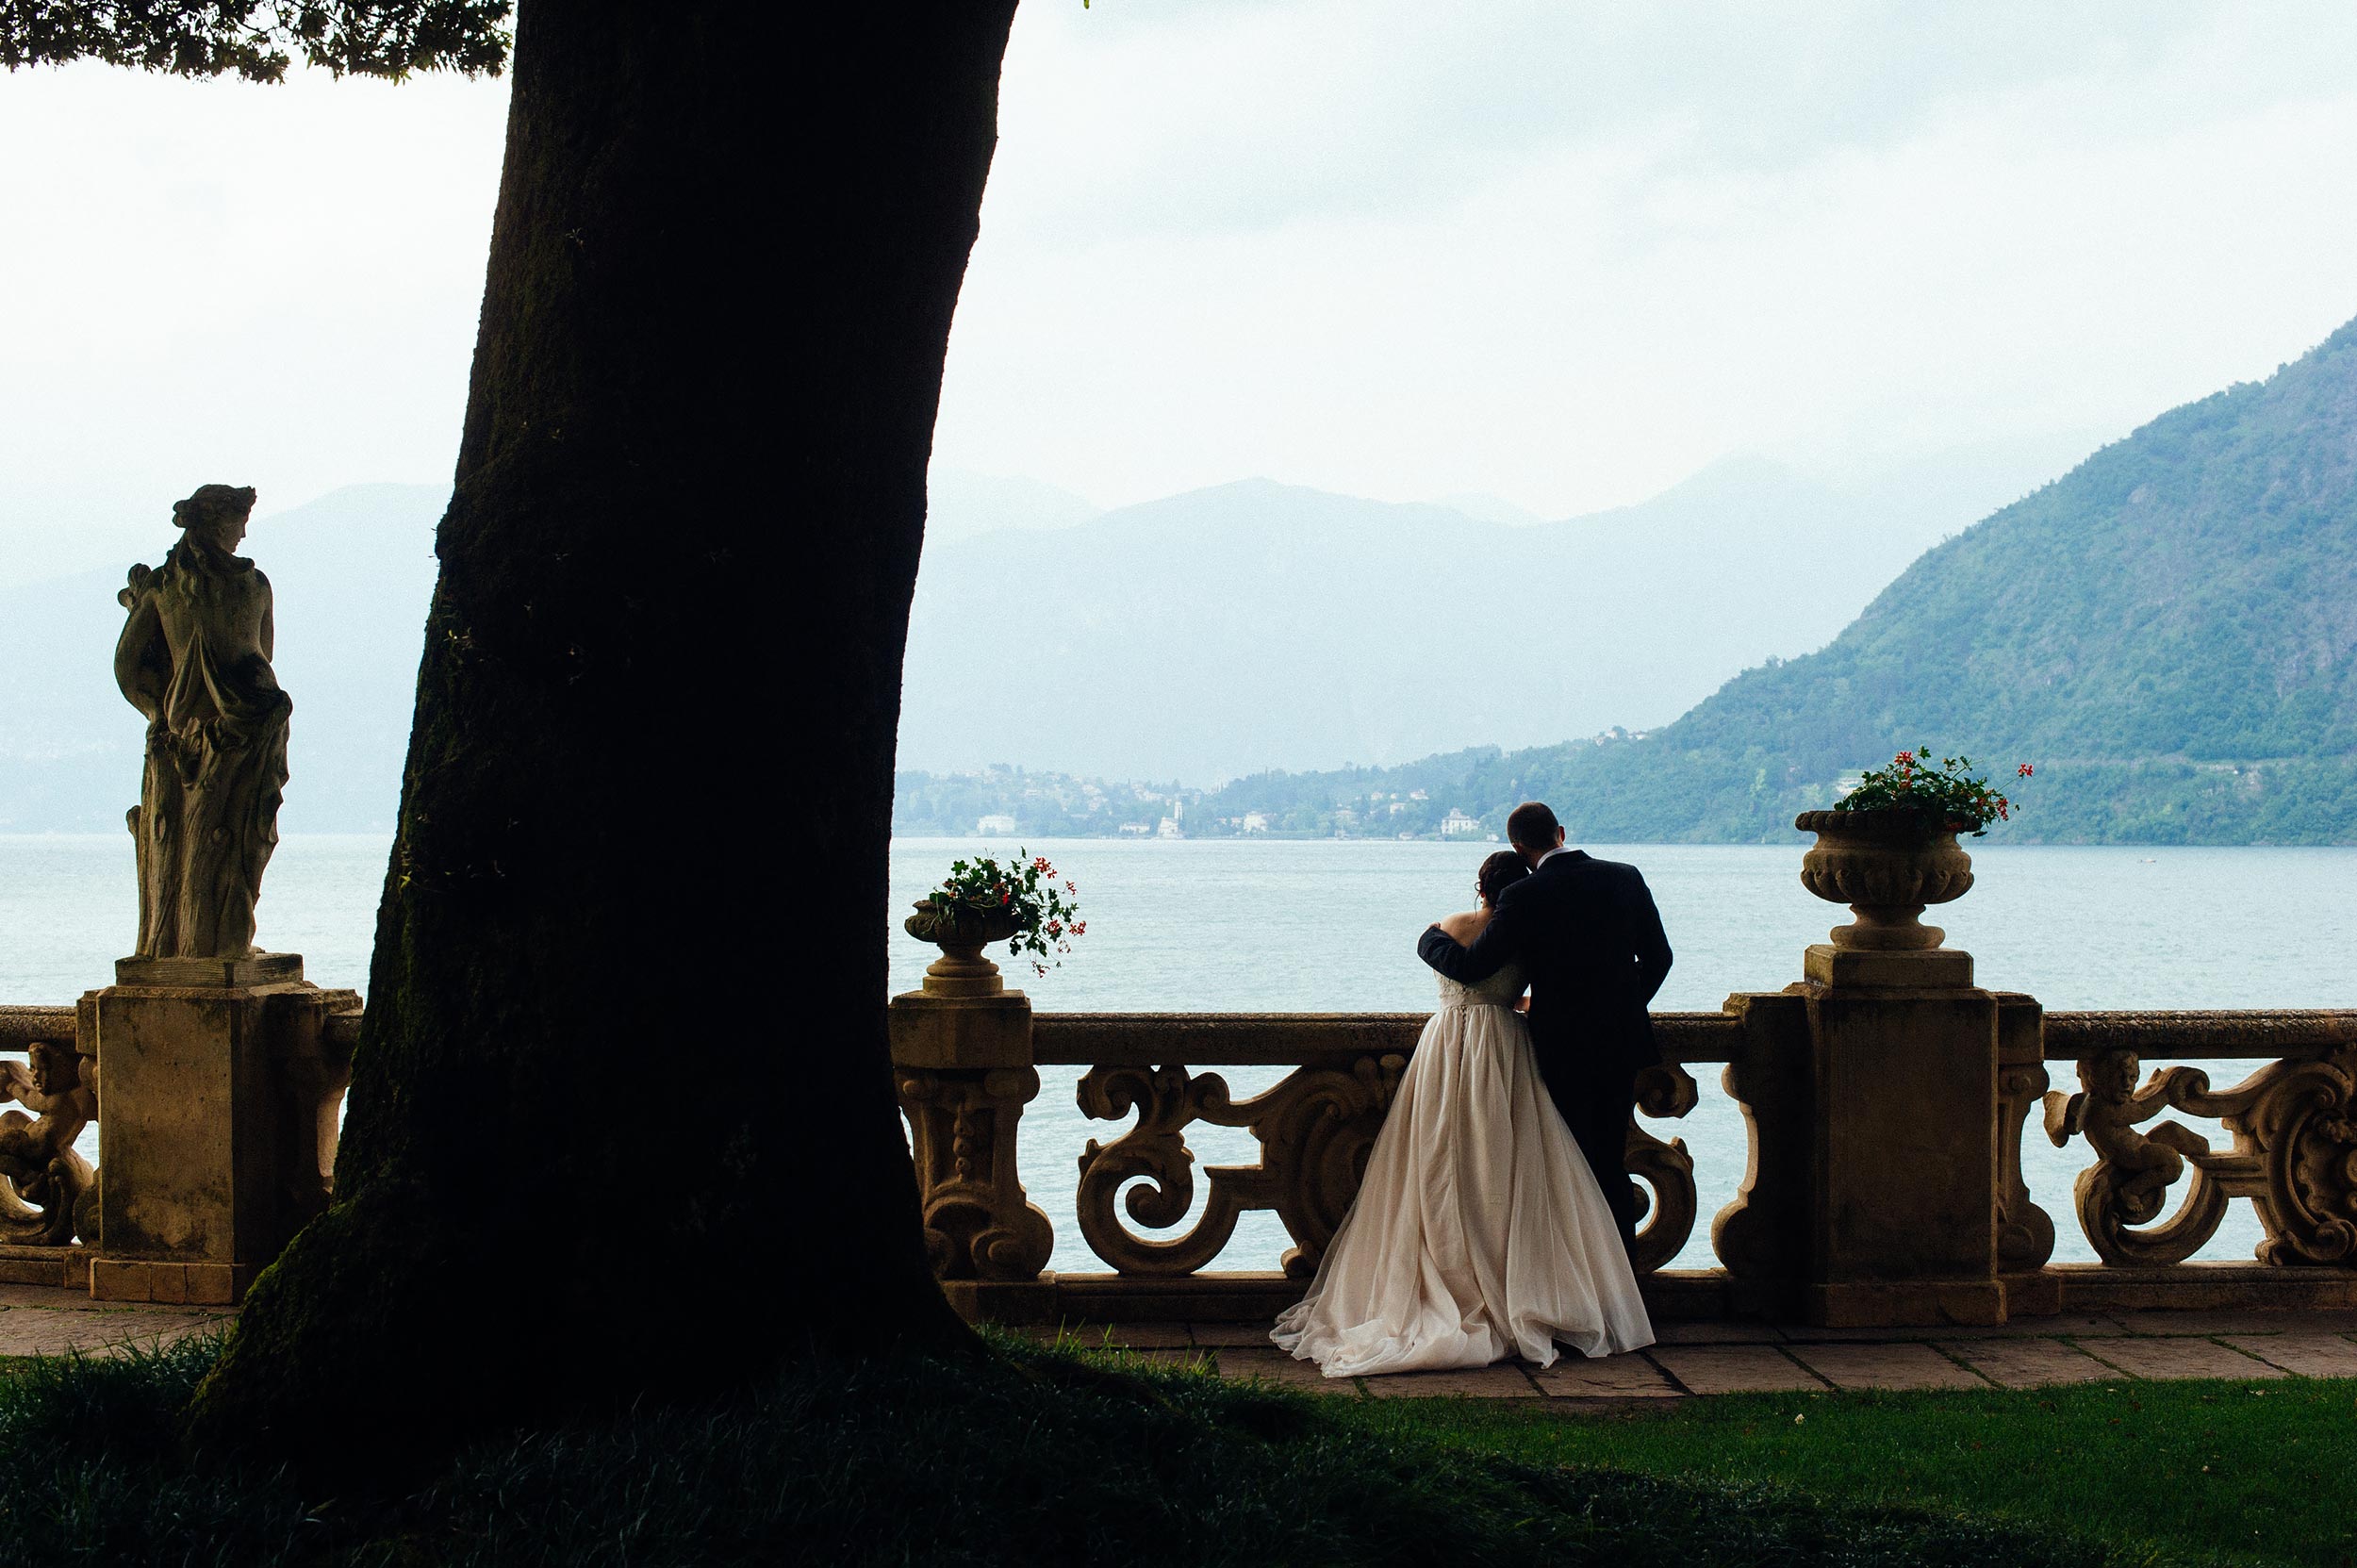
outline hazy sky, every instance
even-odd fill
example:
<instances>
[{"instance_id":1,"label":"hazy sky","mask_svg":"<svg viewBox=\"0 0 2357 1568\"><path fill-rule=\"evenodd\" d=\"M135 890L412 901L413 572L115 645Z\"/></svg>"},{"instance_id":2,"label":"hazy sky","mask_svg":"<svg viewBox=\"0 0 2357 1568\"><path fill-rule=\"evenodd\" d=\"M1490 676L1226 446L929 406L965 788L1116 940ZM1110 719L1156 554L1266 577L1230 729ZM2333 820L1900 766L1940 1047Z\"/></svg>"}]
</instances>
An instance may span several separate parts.
<instances>
[{"instance_id":1,"label":"hazy sky","mask_svg":"<svg viewBox=\"0 0 2357 1568\"><path fill-rule=\"evenodd\" d=\"M1837 476L1960 445L2080 431L2118 434L2166 406L2271 370L2357 312L2357 8L2342 3L1577 5L1557 0L1025 0L1006 70L1000 147L951 351L937 461L1057 483L1109 505L1252 474L1394 500L1486 491L1552 517L1640 499L1724 454L1754 451ZM185 84L91 68L1 76L0 583L154 552L168 501L206 479L257 484L273 511L350 481L449 478L481 285L505 98L500 84Z\"/></svg>"}]
</instances>

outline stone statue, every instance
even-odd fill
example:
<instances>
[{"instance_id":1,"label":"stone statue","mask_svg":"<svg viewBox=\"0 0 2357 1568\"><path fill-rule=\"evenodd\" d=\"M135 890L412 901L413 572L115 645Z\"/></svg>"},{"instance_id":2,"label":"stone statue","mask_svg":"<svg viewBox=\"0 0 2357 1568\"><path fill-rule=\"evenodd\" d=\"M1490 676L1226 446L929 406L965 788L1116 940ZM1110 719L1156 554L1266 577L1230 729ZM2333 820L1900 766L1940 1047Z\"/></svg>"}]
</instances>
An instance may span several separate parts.
<instances>
[{"instance_id":1,"label":"stone statue","mask_svg":"<svg viewBox=\"0 0 2357 1568\"><path fill-rule=\"evenodd\" d=\"M136 841L140 899L139 957L246 958L254 952L255 908L262 875L277 841L275 821L285 782L290 701L278 685L271 665L274 641L271 586L251 560L236 555L256 494L253 488L207 484L173 506L173 521L184 533L157 570L135 565L118 600L130 611L115 653L115 675L124 697L149 719L140 802L127 816Z\"/></svg>"},{"instance_id":2,"label":"stone statue","mask_svg":"<svg viewBox=\"0 0 2357 1568\"><path fill-rule=\"evenodd\" d=\"M93 1181L93 1169L73 1146L98 1112L95 1089L83 1083L81 1064L70 1046L38 1041L29 1046L29 1067L0 1060L0 1104L13 1099L30 1110L0 1112L0 1239L18 1245L66 1246L74 1237L77 1205Z\"/></svg>"}]
</instances>

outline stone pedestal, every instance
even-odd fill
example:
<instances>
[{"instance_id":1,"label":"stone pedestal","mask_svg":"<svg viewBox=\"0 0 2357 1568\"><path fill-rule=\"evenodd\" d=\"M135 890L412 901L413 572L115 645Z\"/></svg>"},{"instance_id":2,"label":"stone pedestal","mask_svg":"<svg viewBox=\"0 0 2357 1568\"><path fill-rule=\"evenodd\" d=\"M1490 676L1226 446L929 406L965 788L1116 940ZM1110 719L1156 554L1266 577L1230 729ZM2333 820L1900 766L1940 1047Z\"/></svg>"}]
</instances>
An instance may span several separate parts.
<instances>
[{"instance_id":1,"label":"stone pedestal","mask_svg":"<svg viewBox=\"0 0 2357 1568\"><path fill-rule=\"evenodd\" d=\"M1837 989L1949 989L1971 986L1974 973L1971 954L1955 949L1881 950L1813 944L1805 950L1805 976L1811 984Z\"/></svg>"},{"instance_id":2,"label":"stone pedestal","mask_svg":"<svg viewBox=\"0 0 2357 1568\"><path fill-rule=\"evenodd\" d=\"M1970 984L1970 956L1946 949L1866 951L1821 945L1808 949L1805 988L1814 1102L1809 1255L1799 1305L1809 1321L1829 1326L1987 1324L2005 1320L2005 1291L1999 1279L1999 999Z\"/></svg>"},{"instance_id":3,"label":"stone pedestal","mask_svg":"<svg viewBox=\"0 0 2357 1568\"><path fill-rule=\"evenodd\" d=\"M1054 1241L1048 1217L1027 1198L1017 1167L1019 1117L1041 1085L1032 1059L1030 1005L1023 994L998 986L994 969L987 988L965 976L945 995L929 976L925 989L892 999L889 1028L897 1090L910 1123L927 1249L952 1306L971 1319L1009 1322L1053 1322L1056 1311L1054 1279L1042 1274Z\"/></svg>"},{"instance_id":4,"label":"stone pedestal","mask_svg":"<svg viewBox=\"0 0 2357 1568\"><path fill-rule=\"evenodd\" d=\"M90 1291L96 1299L223 1304L239 1300L255 1274L326 1204L338 1111L350 1075L350 1024L361 1008L356 992L321 989L303 981L299 957L272 954L243 960L126 960L118 966L118 983L83 998L81 1037L99 1069L101 1152L97 1235L90 1269Z\"/></svg>"}]
</instances>

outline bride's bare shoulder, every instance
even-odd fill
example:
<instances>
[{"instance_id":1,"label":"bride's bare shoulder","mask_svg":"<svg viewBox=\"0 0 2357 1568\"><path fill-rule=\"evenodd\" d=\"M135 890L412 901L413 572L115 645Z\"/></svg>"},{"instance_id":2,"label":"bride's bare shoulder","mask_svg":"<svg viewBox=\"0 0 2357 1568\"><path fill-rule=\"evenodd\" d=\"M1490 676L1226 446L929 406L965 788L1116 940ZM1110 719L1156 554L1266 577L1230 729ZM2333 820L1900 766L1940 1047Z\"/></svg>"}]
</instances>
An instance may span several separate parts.
<instances>
[{"instance_id":1,"label":"bride's bare shoulder","mask_svg":"<svg viewBox=\"0 0 2357 1568\"><path fill-rule=\"evenodd\" d=\"M1461 945L1470 945L1489 924L1489 916L1483 911L1471 911L1447 916L1436 923L1441 930Z\"/></svg>"}]
</instances>

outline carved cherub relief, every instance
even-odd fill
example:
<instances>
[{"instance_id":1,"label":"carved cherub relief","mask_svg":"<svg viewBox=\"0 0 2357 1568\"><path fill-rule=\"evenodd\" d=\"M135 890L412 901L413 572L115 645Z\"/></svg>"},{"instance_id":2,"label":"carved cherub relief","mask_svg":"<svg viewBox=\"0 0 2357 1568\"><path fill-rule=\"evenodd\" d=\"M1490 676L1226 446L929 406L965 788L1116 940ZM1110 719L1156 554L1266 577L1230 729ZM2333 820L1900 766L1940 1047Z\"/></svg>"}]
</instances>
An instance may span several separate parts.
<instances>
[{"instance_id":1,"label":"carved cherub relief","mask_svg":"<svg viewBox=\"0 0 2357 1568\"><path fill-rule=\"evenodd\" d=\"M96 1088L83 1083L80 1060L70 1047L51 1042L33 1042L26 1064L0 1060L0 1102L12 1101L25 1109L0 1112L0 1237L19 1245L65 1245L73 1239L74 1207L93 1180L93 1169L73 1146L97 1115Z\"/></svg>"}]
</instances>

